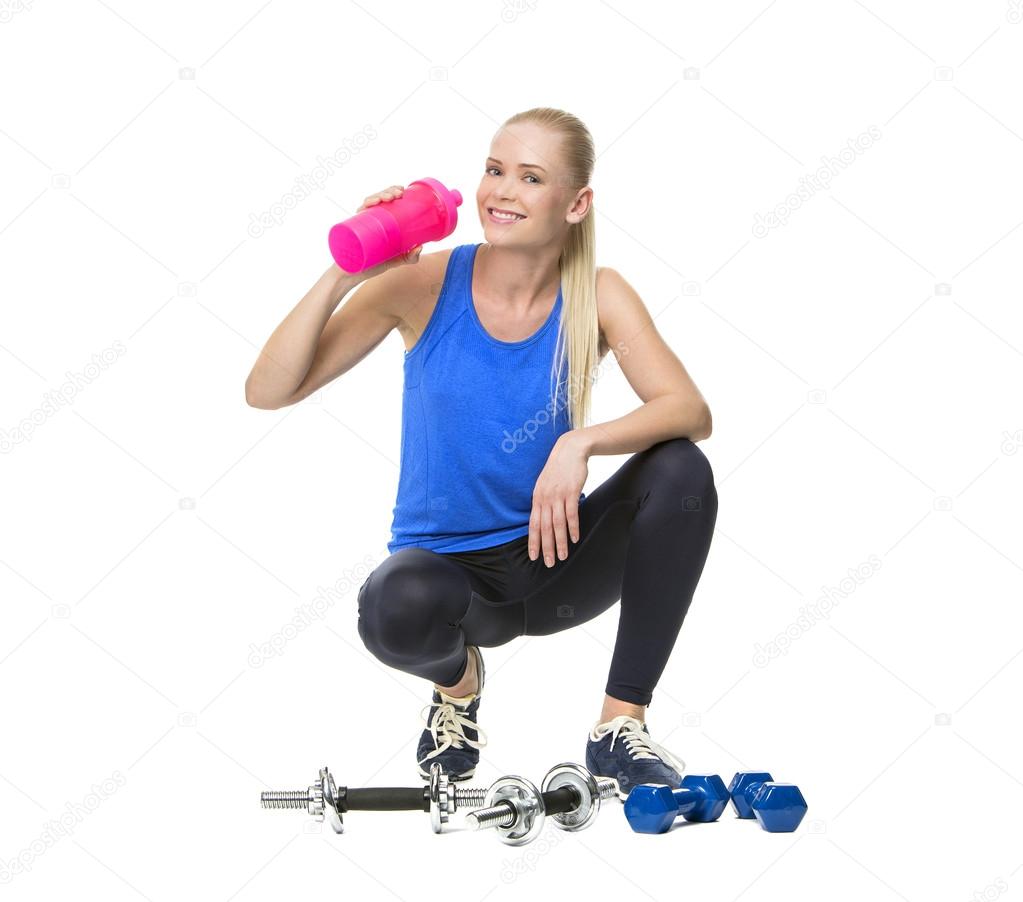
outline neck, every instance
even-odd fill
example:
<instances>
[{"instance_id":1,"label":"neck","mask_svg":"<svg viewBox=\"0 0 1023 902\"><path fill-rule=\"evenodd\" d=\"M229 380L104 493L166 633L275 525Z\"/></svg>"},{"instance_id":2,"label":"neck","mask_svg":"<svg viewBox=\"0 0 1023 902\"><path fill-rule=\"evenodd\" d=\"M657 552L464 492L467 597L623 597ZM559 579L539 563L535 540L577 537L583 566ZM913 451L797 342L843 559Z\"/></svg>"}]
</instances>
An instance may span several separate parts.
<instances>
[{"instance_id":1,"label":"neck","mask_svg":"<svg viewBox=\"0 0 1023 902\"><path fill-rule=\"evenodd\" d=\"M551 296L556 295L561 279L559 263L560 248L537 250L530 248L518 248L484 243L478 248L475 266L480 291L496 303L527 312L537 304L543 305L549 303Z\"/></svg>"}]
</instances>

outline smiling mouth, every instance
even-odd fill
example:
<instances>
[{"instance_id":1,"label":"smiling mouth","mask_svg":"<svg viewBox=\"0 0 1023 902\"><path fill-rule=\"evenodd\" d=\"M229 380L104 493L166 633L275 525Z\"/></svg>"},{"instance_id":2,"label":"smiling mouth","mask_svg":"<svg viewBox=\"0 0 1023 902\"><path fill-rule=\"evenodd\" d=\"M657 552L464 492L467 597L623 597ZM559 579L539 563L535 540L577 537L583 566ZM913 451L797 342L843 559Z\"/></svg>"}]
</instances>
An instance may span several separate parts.
<instances>
[{"instance_id":1,"label":"smiling mouth","mask_svg":"<svg viewBox=\"0 0 1023 902\"><path fill-rule=\"evenodd\" d=\"M506 214L498 212L495 208L486 208L491 217L500 222L515 222L527 218L523 215L519 214Z\"/></svg>"}]
</instances>

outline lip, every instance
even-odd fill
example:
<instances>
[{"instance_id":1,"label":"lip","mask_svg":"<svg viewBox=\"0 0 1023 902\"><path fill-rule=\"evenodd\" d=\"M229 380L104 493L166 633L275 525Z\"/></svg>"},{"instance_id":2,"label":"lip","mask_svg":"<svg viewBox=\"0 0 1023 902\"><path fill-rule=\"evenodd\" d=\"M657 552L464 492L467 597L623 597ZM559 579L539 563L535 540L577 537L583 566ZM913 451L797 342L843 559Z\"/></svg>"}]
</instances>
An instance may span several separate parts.
<instances>
[{"instance_id":1,"label":"lip","mask_svg":"<svg viewBox=\"0 0 1023 902\"><path fill-rule=\"evenodd\" d=\"M519 214L515 211L502 210L501 208L486 208L487 215L491 221L502 225L524 220L527 217L523 214ZM492 214L490 210L495 210L504 213L509 213L521 217L519 220L505 220L499 219Z\"/></svg>"}]
</instances>

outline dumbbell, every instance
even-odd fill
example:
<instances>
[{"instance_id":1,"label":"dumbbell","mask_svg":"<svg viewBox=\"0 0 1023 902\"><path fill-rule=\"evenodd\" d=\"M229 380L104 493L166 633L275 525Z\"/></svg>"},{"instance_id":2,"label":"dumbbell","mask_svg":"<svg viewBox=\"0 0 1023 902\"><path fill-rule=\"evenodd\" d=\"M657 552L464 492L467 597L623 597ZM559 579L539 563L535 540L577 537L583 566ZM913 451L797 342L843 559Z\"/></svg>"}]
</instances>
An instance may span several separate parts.
<instances>
[{"instance_id":1,"label":"dumbbell","mask_svg":"<svg viewBox=\"0 0 1023 902\"><path fill-rule=\"evenodd\" d=\"M558 828L568 831L578 831L590 825L599 812L601 801L618 794L618 783L613 779L596 780L586 767L570 762L564 762L553 767L543 779L541 790L526 778L510 775L498 779L487 791L484 808L468 812L465 819L466 825L473 829L495 829L503 842L512 845L521 845L536 839L549 815Z\"/></svg>"},{"instance_id":2,"label":"dumbbell","mask_svg":"<svg viewBox=\"0 0 1023 902\"><path fill-rule=\"evenodd\" d=\"M769 832L794 832L808 809L802 793L795 784L775 782L769 772L737 772L728 786L728 790L734 810L739 818L757 818L762 828Z\"/></svg>"},{"instance_id":3,"label":"dumbbell","mask_svg":"<svg viewBox=\"0 0 1023 902\"><path fill-rule=\"evenodd\" d=\"M718 819L727 806L730 795L721 777L717 775L690 775L683 776L680 788L673 788L667 785L650 783L637 784L630 792L624 803L624 813L633 831L641 833L658 834L667 832L679 815L689 822L710 822Z\"/></svg>"},{"instance_id":4,"label":"dumbbell","mask_svg":"<svg viewBox=\"0 0 1023 902\"><path fill-rule=\"evenodd\" d=\"M429 811L433 832L441 833L447 825L450 813L457 809L482 805L485 801L486 789L456 788L444 774L440 762L434 762L430 769L429 785L413 788L380 787L362 788L337 787L327 767L321 768L318 781L306 790L290 791L266 791L261 793L261 807L271 809L304 809L319 821L328 820L335 833L344 833L343 813L354 810L370 810L383 811L416 810Z\"/></svg>"}]
</instances>

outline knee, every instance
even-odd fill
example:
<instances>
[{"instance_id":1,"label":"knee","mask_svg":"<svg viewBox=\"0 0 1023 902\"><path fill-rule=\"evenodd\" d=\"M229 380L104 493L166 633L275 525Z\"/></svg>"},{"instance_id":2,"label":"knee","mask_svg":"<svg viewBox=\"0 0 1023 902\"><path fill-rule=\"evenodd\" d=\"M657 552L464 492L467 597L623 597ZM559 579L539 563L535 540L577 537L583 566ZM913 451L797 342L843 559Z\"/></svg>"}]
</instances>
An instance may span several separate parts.
<instances>
[{"instance_id":1,"label":"knee","mask_svg":"<svg viewBox=\"0 0 1023 902\"><path fill-rule=\"evenodd\" d=\"M358 632L366 647L378 657L388 662L418 659L449 625L442 606L443 594L428 577L423 558L433 553L417 547L397 551L372 573L359 591Z\"/></svg>"},{"instance_id":2,"label":"knee","mask_svg":"<svg viewBox=\"0 0 1023 902\"><path fill-rule=\"evenodd\" d=\"M689 439L680 437L660 442L648 449L651 453L651 459L658 472L658 485L663 481L675 487L686 496L704 497L715 494L714 475L709 461L702 449Z\"/></svg>"}]
</instances>

